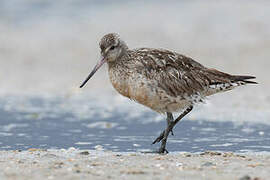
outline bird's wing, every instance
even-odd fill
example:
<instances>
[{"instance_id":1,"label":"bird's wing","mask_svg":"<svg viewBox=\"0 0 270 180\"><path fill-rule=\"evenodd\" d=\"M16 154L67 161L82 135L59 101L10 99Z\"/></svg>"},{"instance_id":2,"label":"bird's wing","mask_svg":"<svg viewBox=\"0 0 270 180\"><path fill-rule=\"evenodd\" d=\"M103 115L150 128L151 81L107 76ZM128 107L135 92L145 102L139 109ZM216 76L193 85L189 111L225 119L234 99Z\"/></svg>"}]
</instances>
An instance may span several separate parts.
<instances>
[{"instance_id":1,"label":"bird's wing","mask_svg":"<svg viewBox=\"0 0 270 180\"><path fill-rule=\"evenodd\" d=\"M196 94L205 90L208 85L210 80L206 76L202 76L203 72L206 68L197 62L190 58L180 54L165 50L159 49L155 49L143 48L136 50L136 55L140 57L140 64L137 68L150 80L158 81L158 86L168 93L170 95L176 97L180 95L189 95Z\"/></svg>"},{"instance_id":2,"label":"bird's wing","mask_svg":"<svg viewBox=\"0 0 270 180\"><path fill-rule=\"evenodd\" d=\"M230 85L233 83L238 81L237 78L241 76L235 76L219 71L215 69L210 69L205 67L199 63L192 59L186 56L173 52L166 50L160 49L156 49L142 48L136 50L136 56L141 58L139 59L140 64L135 68L145 75L149 80L153 80L158 83L158 87L162 88L168 94L175 97L180 96L186 95L191 96L200 93L207 95L215 93L219 91L220 85ZM243 76L246 77L251 77L249 76Z\"/></svg>"}]
</instances>

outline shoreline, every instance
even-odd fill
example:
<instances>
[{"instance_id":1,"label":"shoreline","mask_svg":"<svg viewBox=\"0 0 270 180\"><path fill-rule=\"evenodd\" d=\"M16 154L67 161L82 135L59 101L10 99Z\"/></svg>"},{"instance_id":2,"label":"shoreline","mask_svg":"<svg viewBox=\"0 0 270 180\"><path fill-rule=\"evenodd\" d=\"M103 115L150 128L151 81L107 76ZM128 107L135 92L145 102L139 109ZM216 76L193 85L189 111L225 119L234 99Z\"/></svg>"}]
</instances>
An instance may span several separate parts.
<instances>
[{"instance_id":1,"label":"shoreline","mask_svg":"<svg viewBox=\"0 0 270 180\"><path fill-rule=\"evenodd\" d=\"M246 180L262 180L267 179L270 175L270 152L246 153L218 152L212 151L208 151L200 153L175 152L164 155L134 152L117 152L93 150L80 150L73 148L68 149L62 149L58 150L54 149L45 150L41 149L29 149L25 151L14 150L4 151L0 151L0 169L1 167L0 179L53 179L120 179L138 179L138 176L141 180L148 179L213 179L225 180L229 179Z\"/></svg>"}]
</instances>

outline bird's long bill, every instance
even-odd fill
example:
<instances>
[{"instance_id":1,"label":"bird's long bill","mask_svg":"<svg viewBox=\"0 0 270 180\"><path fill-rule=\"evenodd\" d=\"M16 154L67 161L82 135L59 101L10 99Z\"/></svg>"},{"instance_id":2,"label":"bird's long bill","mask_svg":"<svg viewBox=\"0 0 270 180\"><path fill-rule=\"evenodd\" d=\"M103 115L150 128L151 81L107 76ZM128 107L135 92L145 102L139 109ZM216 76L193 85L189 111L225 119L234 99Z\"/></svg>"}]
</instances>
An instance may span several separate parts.
<instances>
[{"instance_id":1,"label":"bird's long bill","mask_svg":"<svg viewBox=\"0 0 270 180\"><path fill-rule=\"evenodd\" d=\"M86 79L81 85L80 88L82 88L87 82L95 73L106 61L104 57L102 57L101 61L97 63L93 70L91 72Z\"/></svg>"}]
</instances>

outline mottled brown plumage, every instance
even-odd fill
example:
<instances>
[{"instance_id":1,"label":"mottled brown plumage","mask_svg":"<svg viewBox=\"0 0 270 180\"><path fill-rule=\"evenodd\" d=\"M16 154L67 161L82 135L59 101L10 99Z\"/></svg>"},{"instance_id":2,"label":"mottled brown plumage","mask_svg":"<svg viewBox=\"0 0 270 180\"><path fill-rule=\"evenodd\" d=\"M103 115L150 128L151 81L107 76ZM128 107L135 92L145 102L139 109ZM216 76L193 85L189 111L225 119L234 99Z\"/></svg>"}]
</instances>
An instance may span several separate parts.
<instances>
[{"instance_id":1,"label":"mottled brown plumage","mask_svg":"<svg viewBox=\"0 0 270 180\"><path fill-rule=\"evenodd\" d=\"M167 113L168 128L153 142L158 142L162 140L162 145L159 152L166 152L165 146L168 134L176 123L182 118L181 116L174 121L171 113L184 110L184 115L191 111L193 105L204 100L205 97L216 93L230 90L235 87L249 83L257 83L249 80L256 77L250 76L236 76L221 72L215 69L210 69L202 65L189 57L170 51L162 49L143 48L130 50L124 41L121 40L117 34L112 33L106 35L101 39L100 44L102 59L90 74L81 87L88 81L101 65L107 61L110 80L113 86L120 94L148 107L157 112L162 113Z\"/></svg>"}]
</instances>

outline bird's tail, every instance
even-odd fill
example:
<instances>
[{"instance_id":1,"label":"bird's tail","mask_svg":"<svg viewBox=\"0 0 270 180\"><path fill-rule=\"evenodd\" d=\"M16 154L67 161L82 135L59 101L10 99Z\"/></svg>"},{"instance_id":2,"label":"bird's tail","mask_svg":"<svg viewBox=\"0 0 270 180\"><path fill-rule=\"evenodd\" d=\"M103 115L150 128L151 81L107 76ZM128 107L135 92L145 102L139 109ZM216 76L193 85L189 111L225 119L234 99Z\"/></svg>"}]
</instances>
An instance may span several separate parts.
<instances>
[{"instance_id":1,"label":"bird's tail","mask_svg":"<svg viewBox=\"0 0 270 180\"><path fill-rule=\"evenodd\" d=\"M258 84L257 82L249 80L257 78L255 76L241 75L233 75L222 72L215 69L208 69L207 73L210 75L213 81L213 84L233 83L239 83L239 85L246 84Z\"/></svg>"},{"instance_id":2,"label":"bird's tail","mask_svg":"<svg viewBox=\"0 0 270 180\"><path fill-rule=\"evenodd\" d=\"M235 82L242 82L246 84L258 84L258 83L254 81L250 81L250 79L254 79L257 77L253 76L239 75L233 75L232 77L231 75L231 80Z\"/></svg>"},{"instance_id":3,"label":"bird's tail","mask_svg":"<svg viewBox=\"0 0 270 180\"><path fill-rule=\"evenodd\" d=\"M215 93L227 91L235 88L236 87L247 84L258 84L257 82L250 80L257 78L253 76L241 75L233 75L222 72L215 69L208 69L207 73L211 78L212 80L210 84L209 85L208 95L215 94Z\"/></svg>"}]
</instances>

